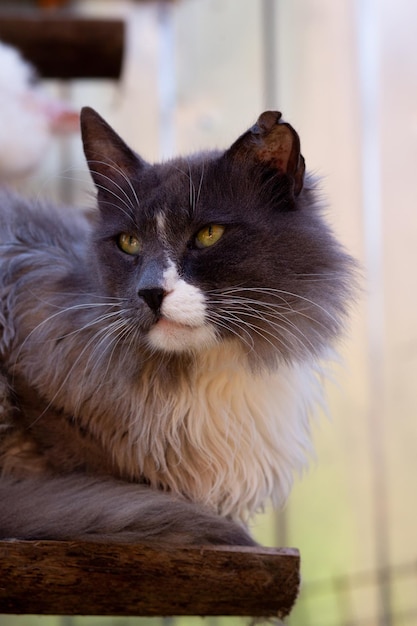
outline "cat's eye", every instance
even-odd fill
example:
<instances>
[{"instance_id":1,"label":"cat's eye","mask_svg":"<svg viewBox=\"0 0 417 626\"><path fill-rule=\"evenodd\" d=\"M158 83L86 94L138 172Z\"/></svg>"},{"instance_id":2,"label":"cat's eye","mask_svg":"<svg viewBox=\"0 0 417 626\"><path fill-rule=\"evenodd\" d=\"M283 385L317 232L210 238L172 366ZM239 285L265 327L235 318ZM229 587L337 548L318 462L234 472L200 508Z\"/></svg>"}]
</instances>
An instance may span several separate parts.
<instances>
[{"instance_id":1,"label":"cat's eye","mask_svg":"<svg viewBox=\"0 0 417 626\"><path fill-rule=\"evenodd\" d=\"M138 255L141 250L141 242L136 236L129 233L121 233L118 237L117 242L120 249L127 254L132 255Z\"/></svg>"},{"instance_id":2,"label":"cat's eye","mask_svg":"<svg viewBox=\"0 0 417 626\"><path fill-rule=\"evenodd\" d=\"M216 224L209 224L198 232L195 239L195 243L196 247L201 248L206 248L212 246L217 243L222 236L225 230L224 226Z\"/></svg>"}]
</instances>

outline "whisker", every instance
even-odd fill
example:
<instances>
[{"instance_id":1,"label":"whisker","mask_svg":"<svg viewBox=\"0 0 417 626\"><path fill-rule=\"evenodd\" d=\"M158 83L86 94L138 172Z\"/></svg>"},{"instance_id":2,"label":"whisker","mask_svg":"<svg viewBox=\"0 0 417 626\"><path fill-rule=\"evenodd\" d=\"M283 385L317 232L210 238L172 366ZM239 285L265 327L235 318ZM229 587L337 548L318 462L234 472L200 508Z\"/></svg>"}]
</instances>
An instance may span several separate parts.
<instances>
[{"instance_id":1,"label":"whisker","mask_svg":"<svg viewBox=\"0 0 417 626\"><path fill-rule=\"evenodd\" d=\"M136 192L130 179L126 174L118 165L113 159L108 159L107 163L111 165L115 171L119 173L127 183L129 187L132 192L134 201L136 202L136 206L139 207L140 205L139 199ZM134 208L134 206L132 203L132 207Z\"/></svg>"},{"instance_id":2,"label":"whisker","mask_svg":"<svg viewBox=\"0 0 417 626\"><path fill-rule=\"evenodd\" d=\"M76 305L73 305L60 309L43 320L29 332L21 344L14 360L12 367L17 364L23 351L33 335L56 318L65 314L80 310L89 309L93 309L101 307L113 307L118 305L115 303L80 303ZM38 298L39 301L44 302L39 297ZM48 301L47 304L52 305Z\"/></svg>"},{"instance_id":3,"label":"whisker","mask_svg":"<svg viewBox=\"0 0 417 626\"><path fill-rule=\"evenodd\" d=\"M197 206L199 201L205 172L205 161L203 161L202 164L202 170L200 178L199 186L198 188L196 202L196 206Z\"/></svg>"},{"instance_id":4,"label":"whisker","mask_svg":"<svg viewBox=\"0 0 417 626\"><path fill-rule=\"evenodd\" d=\"M117 208L125 215L134 223L135 223L134 219L130 212L132 208L129 204L125 201L116 193L111 190L107 187L96 182L96 187L103 190L103 191L112 195L125 206L129 210L125 210L117 204L114 204L110 202L101 200L101 204L106 204ZM96 173L104 176L98 172ZM111 181L110 177L107 179Z\"/></svg>"},{"instance_id":5,"label":"whisker","mask_svg":"<svg viewBox=\"0 0 417 626\"><path fill-rule=\"evenodd\" d=\"M231 315L229 314L231 321L235 323L237 327L243 330L243 326L248 328L268 343L276 350L276 345L265 335L268 335L276 340L278 340L285 349L288 350L290 346L284 342L283 338L279 337L272 333L264 329L259 328L253 324L239 317Z\"/></svg>"},{"instance_id":6,"label":"whisker","mask_svg":"<svg viewBox=\"0 0 417 626\"><path fill-rule=\"evenodd\" d=\"M83 306L102 306L109 303L109 306L113 306L115 304L122 304L128 301L128 298L125 298L118 296L101 295L97 293L93 292L81 291L75 292L66 291L62 293L63 296L76 297L91 298L91 302L85 303L79 303ZM53 305L49 301L41 300L35 292L32 292L34 296L39 300L48 304ZM97 303L92 300L97 299L108 300L108 303ZM62 295L58 291L53 294L56 295Z\"/></svg>"},{"instance_id":7,"label":"whisker","mask_svg":"<svg viewBox=\"0 0 417 626\"><path fill-rule=\"evenodd\" d=\"M256 315L261 315L262 313L270 317L276 316L279 320L286 321L295 327L297 326L284 314L295 315L311 321L316 325L327 330L327 326L323 323L305 312L307 309L294 308L288 304L284 305L280 304L276 304L248 298L241 296L236 296L230 297L225 293L228 306L236 307L240 308L245 307L245 310L251 311ZM210 302L214 303L225 304L223 300L219 301L213 300Z\"/></svg>"},{"instance_id":8,"label":"whisker","mask_svg":"<svg viewBox=\"0 0 417 626\"><path fill-rule=\"evenodd\" d=\"M98 317L93 320L74 330L70 331L55 338L51 338L50 341L62 340L69 337L80 333L96 325L106 322L115 316L119 317L120 313L119 311L115 311Z\"/></svg>"},{"instance_id":9,"label":"whisker","mask_svg":"<svg viewBox=\"0 0 417 626\"><path fill-rule=\"evenodd\" d=\"M269 308L275 311L281 309L286 312L288 311L295 312L295 308L294 310L289 303L281 304L266 302L259 300L242 296L234 295L230 296L226 292L220 300L212 299L209 301L214 304L226 304L226 302L228 306L236 306L246 305L254 310L257 310L257 307L266 309Z\"/></svg>"},{"instance_id":10,"label":"whisker","mask_svg":"<svg viewBox=\"0 0 417 626\"><path fill-rule=\"evenodd\" d=\"M97 350L107 338L111 336L112 324L103 328L100 328L86 343L72 364L58 388L57 390L43 410L32 423L30 427L37 423L53 405L55 401L70 379L74 371L82 359L85 353L90 350L92 344L102 335L103 336L98 343L94 346L93 353L97 353ZM87 363L89 363L92 357L90 353ZM119 325L120 320L118 320L113 324ZM80 399L76 404L80 405Z\"/></svg>"},{"instance_id":11,"label":"whisker","mask_svg":"<svg viewBox=\"0 0 417 626\"><path fill-rule=\"evenodd\" d=\"M188 173L177 166L173 165L174 169L188 178L189 182L189 208L192 215L195 210L195 187L192 179L191 168L189 161L187 159Z\"/></svg>"},{"instance_id":12,"label":"whisker","mask_svg":"<svg viewBox=\"0 0 417 626\"><path fill-rule=\"evenodd\" d=\"M112 362L114 353L116 349L126 332L126 328L129 326L129 322L123 319L119 319L101 330L95 335L94 339L98 338L99 334L105 333L94 346L84 366L84 371L88 372L91 362L93 362L93 366L90 372L90 376L94 376L97 370L99 371L100 386L106 385L107 376L111 362ZM107 353L112 345L111 351L107 358L107 363L105 369L103 369L103 358L97 358L97 355L103 344L107 344ZM79 399L74 405L74 414L77 415L82 404L81 393L79 393Z\"/></svg>"},{"instance_id":13,"label":"whisker","mask_svg":"<svg viewBox=\"0 0 417 626\"><path fill-rule=\"evenodd\" d=\"M91 172L99 175L103 178L111 182L115 187L121 191L127 200L129 204L125 206L135 209L135 205L129 195L115 180L101 172L90 168ZM88 163L89 167L93 164L99 165L103 165L111 168L117 173L121 175L124 179L128 181L131 187L131 183L123 171L119 167L114 164L114 161L93 160L89 160ZM133 189L134 197L137 201L137 195ZM122 200L121 196L119 199Z\"/></svg>"},{"instance_id":14,"label":"whisker","mask_svg":"<svg viewBox=\"0 0 417 626\"><path fill-rule=\"evenodd\" d=\"M296 300L302 301L316 308L321 311L338 326L339 322L334 316L334 315L321 305L311 299L294 292L280 289L257 287L244 287L242 288L235 287L231 288L227 288L223 290L216 290L219 294L224 295L232 293L252 292L272 296L280 299L285 302L289 306L291 306L284 296L288 296Z\"/></svg>"},{"instance_id":15,"label":"whisker","mask_svg":"<svg viewBox=\"0 0 417 626\"><path fill-rule=\"evenodd\" d=\"M193 213L194 213L196 205L195 201L196 199L196 192L194 184L192 178L191 168L189 160L187 160L188 169L189 173L190 189L190 207Z\"/></svg>"},{"instance_id":16,"label":"whisker","mask_svg":"<svg viewBox=\"0 0 417 626\"><path fill-rule=\"evenodd\" d=\"M280 323L277 321L273 321L258 313L259 312L252 313L244 310L243 314L249 317L252 317L256 319L261 319L266 322L270 325L284 332L289 335L304 348L308 344L314 354L316 351L315 347L305 334L290 320L286 316L281 316L280 321L285 323ZM299 337L293 332L289 330L288 325L292 328L301 336ZM267 333L274 337L276 336L272 333ZM303 340L307 343L304 345L302 340ZM263 328L262 330L264 333L265 331Z\"/></svg>"},{"instance_id":17,"label":"whisker","mask_svg":"<svg viewBox=\"0 0 417 626\"><path fill-rule=\"evenodd\" d=\"M211 311L208 315L208 321L210 321L230 332L245 343L249 347L249 351L252 352L254 351L254 343L253 338L250 333L246 329L242 328L241 329L247 336L249 340L243 337L232 327L225 322L229 321L236 325L234 326L240 327L239 324L236 324L236 319L228 314L228 311L222 312L215 311Z\"/></svg>"}]
</instances>

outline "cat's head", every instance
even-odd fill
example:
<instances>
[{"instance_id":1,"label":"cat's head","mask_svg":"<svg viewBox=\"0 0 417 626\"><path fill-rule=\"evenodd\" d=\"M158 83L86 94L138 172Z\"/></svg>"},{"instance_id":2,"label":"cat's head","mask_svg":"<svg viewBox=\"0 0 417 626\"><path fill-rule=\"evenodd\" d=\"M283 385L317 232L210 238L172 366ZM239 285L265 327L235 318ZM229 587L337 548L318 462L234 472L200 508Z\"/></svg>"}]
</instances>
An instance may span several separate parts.
<instances>
[{"instance_id":1,"label":"cat's head","mask_svg":"<svg viewBox=\"0 0 417 626\"><path fill-rule=\"evenodd\" d=\"M103 119L90 108L84 108L81 117L85 155L98 192L99 219L94 233L94 242L102 284L107 295L123 303L123 315L130 320L141 343L156 351L171 354L198 352L225 341L237 341L254 362L272 364L281 360L292 361L320 355L341 331L348 301L351 297L352 263L322 219L311 178L304 179L304 160L300 153L300 138L289 124L282 122L280 113L268 111L226 151L202 153L152 165L135 154Z\"/></svg>"}]
</instances>

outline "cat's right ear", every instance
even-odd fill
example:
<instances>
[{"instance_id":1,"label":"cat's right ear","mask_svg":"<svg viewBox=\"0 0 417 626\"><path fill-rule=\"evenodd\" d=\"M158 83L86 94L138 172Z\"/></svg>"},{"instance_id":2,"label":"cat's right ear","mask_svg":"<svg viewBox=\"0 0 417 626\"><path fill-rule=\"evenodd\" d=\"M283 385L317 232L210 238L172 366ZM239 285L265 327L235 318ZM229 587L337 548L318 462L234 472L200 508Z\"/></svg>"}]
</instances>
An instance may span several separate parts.
<instances>
[{"instance_id":1,"label":"cat's right ear","mask_svg":"<svg viewBox=\"0 0 417 626\"><path fill-rule=\"evenodd\" d=\"M81 126L81 131L85 157L93 180L99 190L107 189L113 193L109 186L112 182L118 187L118 181L134 178L146 164L120 137L104 119L93 109L89 107L83 107L80 114Z\"/></svg>"},{"instance_id":2,"label":"cat's right ear","mask_svg":"<svg viewBox=\"0 0 417 626\"><path fill-rule=\"evenodd\" d=\"M255 125L250 128L247 132L240 136L227 152L228 158L242 162L262 164L274 172L288 176L292 183L292 194L297 197L302 190L305 171L305 164L304 159L300 152L300 140L298 134L292 126L282 120L282 114L277 111L265 111L258 119Z\"/></svg>"}]
</instances>

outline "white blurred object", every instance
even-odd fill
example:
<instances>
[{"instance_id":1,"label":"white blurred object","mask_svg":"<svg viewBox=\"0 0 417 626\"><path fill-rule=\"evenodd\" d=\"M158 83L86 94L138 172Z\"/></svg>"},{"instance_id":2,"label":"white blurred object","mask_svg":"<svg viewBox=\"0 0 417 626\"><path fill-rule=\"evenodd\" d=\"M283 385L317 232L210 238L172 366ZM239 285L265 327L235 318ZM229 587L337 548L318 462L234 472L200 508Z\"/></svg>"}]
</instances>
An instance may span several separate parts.
<instances>
[{"instance_id":1,"label":"white blurred object","mask_svg":"<svg viewBox=\"0 0 417 626\"><path fill-rule=\"evenodd\" d=\"M36 81L36 70L23 59L17 50L0 42L0 181L5 182L27 175L40 164L53 134L57 132L70 132L78 129L78 113L62 102L49 96Z\"/></svg>"}]
</instances>

